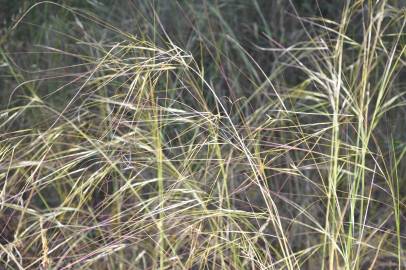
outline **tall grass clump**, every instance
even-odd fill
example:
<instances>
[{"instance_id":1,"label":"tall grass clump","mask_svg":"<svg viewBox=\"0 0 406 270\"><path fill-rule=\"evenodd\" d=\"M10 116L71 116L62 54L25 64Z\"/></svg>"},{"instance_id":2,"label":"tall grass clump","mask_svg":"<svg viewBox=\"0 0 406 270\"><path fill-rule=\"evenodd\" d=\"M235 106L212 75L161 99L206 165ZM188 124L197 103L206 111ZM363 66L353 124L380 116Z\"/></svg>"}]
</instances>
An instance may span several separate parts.
<instances>
[{"instance_id":1,"label":"tall grass clump","mask_svg":"<svg viewBox=\"0 0 406 270\"><path fill-rule=\"evenodd\" d=\"M16 12L0 40L0 69L2 90L0 106L0 269L382 269L406 269L406 213L405 38L406 8L402 1L372 1L350 0L333 3L289 1L124 1L90 1L23 1L26 8Z\"/></svg>"}]
</instances>

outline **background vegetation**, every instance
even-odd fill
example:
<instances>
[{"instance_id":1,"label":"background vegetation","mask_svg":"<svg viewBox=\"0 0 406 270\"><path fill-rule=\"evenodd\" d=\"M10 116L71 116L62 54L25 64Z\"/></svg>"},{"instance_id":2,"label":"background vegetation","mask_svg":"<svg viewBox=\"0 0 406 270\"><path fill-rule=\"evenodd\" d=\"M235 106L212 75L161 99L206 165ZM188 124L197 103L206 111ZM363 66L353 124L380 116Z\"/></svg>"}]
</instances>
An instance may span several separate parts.
<instances>
[{"instance_id":1,"label":"background vegetation","mask_svg":"<svg viewBox=\"0 0 406 270\"><path fill-rule=\"evenodd\" d=\"M134 0L11 1L0 0L1 35L0 44L0 269L406 269L406 169L405 28L406 6L404 1L388 0L303 1L287 0L198 0L194 1Z\"/></svg>"}]
</instances>

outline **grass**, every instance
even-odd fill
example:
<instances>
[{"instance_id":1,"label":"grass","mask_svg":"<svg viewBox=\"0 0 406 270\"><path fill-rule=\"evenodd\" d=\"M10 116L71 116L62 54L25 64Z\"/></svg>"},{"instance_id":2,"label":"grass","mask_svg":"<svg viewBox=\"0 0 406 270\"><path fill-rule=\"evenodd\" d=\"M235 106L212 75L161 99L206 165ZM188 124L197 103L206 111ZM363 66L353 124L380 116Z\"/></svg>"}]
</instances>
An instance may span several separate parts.
<instances>
[{"instance_id":1,"label":"grass","mask_svg":"<svg viewBox=\"0 0 406 270\"><path fill-rule=\"evenodd\" d=\"M42 2L23 1L22 8L8 7L16 13L3 28L4 35L0 40L1 109L0 142L0 269L357 269L405 269L406 142L404 121L405 105L405 36L406 10L403 1L340 1L336 3L283 1L102 1Z\"/></svg>"}]
</instances>

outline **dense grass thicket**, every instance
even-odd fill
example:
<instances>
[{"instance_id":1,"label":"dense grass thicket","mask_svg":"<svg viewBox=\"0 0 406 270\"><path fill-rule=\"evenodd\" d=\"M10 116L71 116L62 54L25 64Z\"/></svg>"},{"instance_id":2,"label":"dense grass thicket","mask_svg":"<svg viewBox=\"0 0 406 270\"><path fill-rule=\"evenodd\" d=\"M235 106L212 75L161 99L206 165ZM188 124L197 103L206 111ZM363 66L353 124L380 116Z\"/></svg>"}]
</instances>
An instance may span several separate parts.
<instances>
[{"instance_id":1,"label":"dense grass thicket","mask_svg":"<svg viewBox=\"0 0 406 270\"><path fill-rule=\"evenodd\" d=\"M122 0L22 1L0 0L0 75L0 269L20 270L27 269L195 269L288 269L406 269L406 5L404 1L388 0L297 1L291 0Z\"/></svg>"}]
</instances>

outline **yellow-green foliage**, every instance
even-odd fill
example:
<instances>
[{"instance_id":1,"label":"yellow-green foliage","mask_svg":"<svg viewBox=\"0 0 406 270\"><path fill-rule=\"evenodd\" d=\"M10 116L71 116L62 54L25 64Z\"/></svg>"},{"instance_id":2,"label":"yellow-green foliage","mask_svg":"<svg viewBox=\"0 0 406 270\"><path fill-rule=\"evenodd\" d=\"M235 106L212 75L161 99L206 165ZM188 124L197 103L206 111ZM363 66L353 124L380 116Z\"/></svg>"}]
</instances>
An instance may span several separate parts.
<instances>
[{"instance_id":1,"label":"yellow-green foliage","mask_svg":"<svg viewBox=\"0 0 406 270\"><path fill-rule=\"evenodd\" d=\"M400 1L337 1L336 6L320 0L317 5L287 1L114 1L89 1L38 2L14 15L15 20L3 29L7 33L1 41L0 168L0 269L349 269L405 269L405 185L406 169L404 156L406 152L405 121L405 8Z\"/></svg>"}]
</instances>

